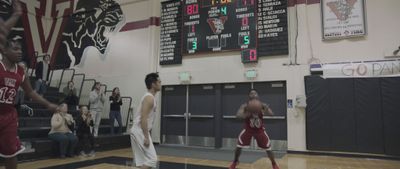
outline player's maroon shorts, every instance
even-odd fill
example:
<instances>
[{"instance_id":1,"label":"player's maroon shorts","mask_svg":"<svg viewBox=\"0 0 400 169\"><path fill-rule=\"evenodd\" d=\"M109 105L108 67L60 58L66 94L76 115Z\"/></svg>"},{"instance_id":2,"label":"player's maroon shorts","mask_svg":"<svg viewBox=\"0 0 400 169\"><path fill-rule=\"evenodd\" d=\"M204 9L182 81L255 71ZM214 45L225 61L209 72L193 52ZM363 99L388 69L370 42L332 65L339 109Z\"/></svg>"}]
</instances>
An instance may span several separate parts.
<instances>
[{"instance_id":1,"label":"player's maroon shorts","mask_svg":"<svg viewBox=\"0 0 400 169\"><path fill-rule=\"evenodd\" d=\"M238 138L238 143L237 147L246 148L250 147L251 139L253 136L254 138L257 142L258 147L265 149L269 149L270 147L270 141L269 137L264 129L255 130L243 129L240 134Z\"/></svg>"},{"instance_id":2,"label":"player's maroon shorts","mask_svg":"<svg viewBox=\"0 0 400 169\"><path fill-rule=\"evenodd\" d=\"M18 121L17 114L16 112L8 113L0 112L0 157L6 158L10 158L15 156L23 151L24 149L21 145L17 135L17 131Z\"/></svg>"}]
</instances>

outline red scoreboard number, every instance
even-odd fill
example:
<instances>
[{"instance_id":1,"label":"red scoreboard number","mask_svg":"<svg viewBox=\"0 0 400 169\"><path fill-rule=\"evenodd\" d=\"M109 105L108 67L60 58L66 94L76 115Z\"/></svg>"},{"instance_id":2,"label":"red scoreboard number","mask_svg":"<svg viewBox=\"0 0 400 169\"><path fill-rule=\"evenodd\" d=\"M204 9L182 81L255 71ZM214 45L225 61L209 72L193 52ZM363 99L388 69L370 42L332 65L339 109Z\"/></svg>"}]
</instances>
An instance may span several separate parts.
<instances>
[{"instance_id":1,"label":"red scoreboard number","mask_svg":"<svg viewBox=\"0 0 400 169\"><path fill-rule=\"evenodd\" d=\"M186 15L193 15L198 14L199 10L199 5L197 4L189 4L191 5L187 5L186 8Z\"/></svg>"},{"instance_id":2,"label":"red scoreboard number","mask_svg":"<svg viewBox=\"0 0 400 169\"><path fill-rule=\"evenodd\" d=\"M258 61L257 50L255 49L245 49L247 50L242 50L241 54L242 56L242 63L256 62Z\"/></svg>"},{"instance_id":3,"label":"red scoreboard number","mask_svg":"<svg viewBox=\"0 0 400 169\"><path fill-rule=\"evenodd\" d=\"M237 6L240 7L251 6L255 4L254 1L256 0L237 0L236 3L237 1Z\"/></svg>"},{"instance_id":4,"label":"red scoreboard number","mask_svg":"<svg viewBox=\"0 0 400 169\"><path fill-rule=\"evenodd\" d=\"M248 18L249 17L243 17L242 20L242 26L248 26L249 23Z\"/></svg>"}]
</instances>

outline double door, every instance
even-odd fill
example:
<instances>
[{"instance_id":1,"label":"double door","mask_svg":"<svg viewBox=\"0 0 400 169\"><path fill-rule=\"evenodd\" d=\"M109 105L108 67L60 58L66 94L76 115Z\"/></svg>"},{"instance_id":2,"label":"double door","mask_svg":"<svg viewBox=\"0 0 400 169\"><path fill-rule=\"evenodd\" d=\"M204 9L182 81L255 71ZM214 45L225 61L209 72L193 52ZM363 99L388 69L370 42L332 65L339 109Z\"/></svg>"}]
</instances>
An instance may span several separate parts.
<instances>
[{"instance_id":1,"label":"double door","mask_svg":"<svg viewBox=\"0 0 400 169\"><path fill-rule=\"evenodd\" d=\"M181 86L167 86L163 87L162 100L162 143L167 144L176 144L190 146L194 146L215 147L215 118L217 103L215 85L183 85Z\"/></svg>"},{"instance_id":2,"label":"double door","mask_svg":"<svg viewBox=\"0 0 400 169\"><path fill-rule=\"evenodd\" d=\"M186 146L192 146L233 148L236 147L237 138L243 127L243 120L236 119L236 113L241 104L247 101L250 89L255 88L258 92L260 99L264 102L268 103L274 112L274 116L264 116L264 121L267 133L272 141L273 150L285 150L287 149L286 90L286 83L281 81L276 82L233 83L227 84L182 85L170 86L164 86L162 92L162 126L161 131L162 137L161 144L170 144ZM251 146L257 147L254 143Z\"/></svg>"}]
</instances>

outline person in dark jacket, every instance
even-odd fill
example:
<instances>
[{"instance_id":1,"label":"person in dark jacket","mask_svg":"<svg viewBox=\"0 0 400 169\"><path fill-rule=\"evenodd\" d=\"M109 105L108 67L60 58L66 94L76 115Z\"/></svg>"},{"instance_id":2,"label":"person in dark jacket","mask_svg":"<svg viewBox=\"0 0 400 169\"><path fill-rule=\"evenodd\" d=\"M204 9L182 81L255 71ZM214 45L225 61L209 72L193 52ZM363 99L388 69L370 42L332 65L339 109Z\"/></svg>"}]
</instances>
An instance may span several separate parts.
<instances>
[{"instance_id":1,"label":"person in dark jacket","mask_svg":"<svg viewBox=\"0 0 400 169\"><path fill-rule=\"evenodd\" d=\"M91 116L91 114L86 106L81 106L80 111L80 115L76 120L77 129L76 134L79 140L79 145L80 155L85 156L94 156L94 138L93 134L90 129L94 124L93 125L93 120Z\"/></svg>"},{"instance_id":2,"label":"person in dark jacket","mask_svg":"<svg viewBox=\"0 0 400 169\"><path fill-rule=\"evenodd\" d=\"M42 95L46 92L47 88L47 86L49 83L50 66L49 61L50 63L50 57L51 56L48 55L44 56L43 61L38 62L35 69L36 80L35 85L35 90L38 94Z\"/></svg>"},{"instance_id":3,"label":"person in dark jacket","mask_svg":"<svg viewBox=\"0 0 400 169\"><path fill-rule=\"evenodd\" d=\"M74 86L74 82L73 81L69 81L67 86L63 88L64 100L64 102L68 104L70 110L76 110L79 108L77 108L79 104L79 99L77 95L77 90Z\"/></svg>"},{"instance_id":4,"label":"person in dark jacket","mask_svg":"<svg viewBox=\"0 0 400 169\"><path fill-rule=\"evenodd\" d=\"M112 94L109 98L110 102L110 111L109 115L111 131L111 134L114 134L114 123L115 119L117 120L118 124L118 133L122 133L122 126L121 113L120 109L121 109L122 102L119 89L118 87L115 87L112 92Z\"/></svg>"}]
</instances>

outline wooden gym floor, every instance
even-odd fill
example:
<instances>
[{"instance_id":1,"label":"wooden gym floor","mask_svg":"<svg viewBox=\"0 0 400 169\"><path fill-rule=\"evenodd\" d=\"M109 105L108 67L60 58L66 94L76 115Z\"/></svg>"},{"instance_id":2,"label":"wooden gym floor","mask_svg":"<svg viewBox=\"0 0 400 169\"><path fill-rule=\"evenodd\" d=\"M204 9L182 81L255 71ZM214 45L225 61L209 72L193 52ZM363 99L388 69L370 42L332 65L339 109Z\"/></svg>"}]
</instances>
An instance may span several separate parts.
<instances>
[{"instance_id":1,"label":"wooden gym floor","mask_svg":"<svg viewBox=\"0 0 400 169\"><path fill-rule=\"evenodd\" d=\"M298 154L287 154L280 159L276 159L281 169L400 169L400 161L394 160L387 160L364 158L338 157L332 156L303 155ZM96 157L84 157L78 156L74 158L56 159L48 159L30 162L19 163L18 168L21 169L34 169L41 168L54 169L59 168L100 169L132 169L132 156L131 149L127 148L125 149L121 149L96 153ZM221 169L226 168L230 165L230 161L221 161L211 160L185 158L169 156L159 156L160 165L159 166L160 169L188 169L193 168L200 169ZM270 161L266 158L262 158L252 163L240 163L239 168L244 169L271 169Z\"/></svg>"}]
</instances>

